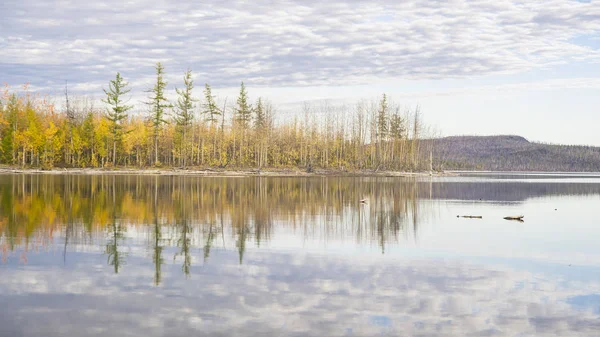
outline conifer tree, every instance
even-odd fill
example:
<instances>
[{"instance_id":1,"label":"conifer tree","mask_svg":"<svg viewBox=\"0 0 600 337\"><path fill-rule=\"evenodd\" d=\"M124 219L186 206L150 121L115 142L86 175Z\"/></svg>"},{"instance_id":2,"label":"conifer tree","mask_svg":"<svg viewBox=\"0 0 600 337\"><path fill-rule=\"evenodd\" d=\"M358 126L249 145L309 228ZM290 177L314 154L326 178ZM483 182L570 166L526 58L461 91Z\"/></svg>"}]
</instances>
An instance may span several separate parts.
<instances>
[{"instance_id":1,"label":"conifer tree","mask_svg":"<svg viewBox=\"0 0 600 337\"><path fill-rule=\"evenodd\" d=\"M184 89L176 89L176 93L178 94L178 99L175 105L175 114L174 118L177 125L180 129L182 133L182 146L183 166L186 167L187 151L187 131L194 118L193 110L195 106L194 103L198 101L192 96L193 82L191 70L187 70L184 76Z\"/></svg>"},{"instance_id":2,"label":"conifer tree","mask_svg":"<svg viewBox=\"0 0 600 337\"><path fill-rule=\"evenodd\" d=\"M381 165L383 160L385 163L385 153L384 149L386 138L388 134L389 129L388 124L388 106L387 95L383 94L377 113L376 130L377 133L376 140L378 142L376 150L377 165Z\"/></svg>"},{"instance_id":3,"label":"conifer tree","mask_svg":"<svg viewBox=\"0 0 600 337\"><path fill-rule=\"evenodd\" d=\"M85 141L89 152L90 159L88 163L93 165L95 159L94 144L95 133L94 126L94 115L93 111L89 111L86 116L82 124L82 137Z\"/></svg>"},{"instance_id":4,"label":"conifer tree","mask_svg":"<svg viewBox=\"0 0 600 337\"><path fill-rule=\"evenodd\" d=\"M155 165L160 165L159 155L158 157L159 138L160 132L164 124L168 123L164 116L165 112L165 109L172 107L165 96L165 91L167 84L163 77L164 75L164 66L158 61L155 67L156 73L156 82L152 89L148 90L150 94L149 100L146 104L150 106L150 121L152 126L153 132L155 159Z\"/></svg>"},{"instance_id":5,"label":"conifer tree","mask_svg":"<svg viewBox=\"0 0 600 337\"><path fill-rule=\"evenodd\" d=\"M382 139L386 137L388 132L388 106L387 95L383 94L378 111L377 122L377 127L379 138Z\"/></svg>"},{"instance_id":6,"label":"conifer tree","mask_svg":"<svg viewBox=\"0 0 600 337\"><path fill-rule=\"evenodd\" d=\"M5 114L5 123L9 125L2 134L2 153L4 162L14 164L16 160L15 153L15 149L16 145L15 139L18 127L18 115L19 103L17 97L17 95L13 93L9 98L8 101L2 109Z\"/></svg>"},{"instance_id":7,"label":"conifer tree","mask_svg":"<svg viewBox=\"0 0 600 337\"><path fill-rule=\"evenodd\" d=\"M267 123L267 118L264 105L263 104L262 99L260 96L256 104L255 113L255 121L254 125L256 130L261 130L265 128Z\"/></svg>"},{"instance_id":8,"label":"conifer tree","mask_svg":"<svg viewBox=\"0 0 600 337\"><path fill-rule=\"evenodd\" d=\"M406 128L404 124L404 120L398 112L396 112L390 116L390 128L389 132L391 137L396 140L400 140L404 137L406 130Z\"/></svg>"},{"instance_id":9,"label":"conifer tree","mask_svg":"<svg viewBox=\"0 0 600 337\"><path fill-rule=\"evenodd\" d=\"M204 101L202 113L206 115L206 120L215 125L218 121L218 116L220 116L222 112L216 104L214 96L212 95L212 91L210 85L206 82L204 92Z\"/></svg>"},{"instance_id":10,"label":"conifer tree","mask_svg":"<svg viewBox=\"0 0 600 337\"><path fill-rule=\"evenodd\" d=\"M236 120L242 128L243 130L247 129L250 124L252 117L252 109L244 83L241 83L240 91L239 95L237 99L237 104L235 112L236 112Z\"/></svg>"},{"instance_id":11,"label":"conifer tree","mask_svg":"<svg viewBox=\"0 0 600 337\"><path fill-rule=\"evenodd\" d=\"M125 104L122 97L131 91L127 88L128 84L121 76L118 72L115 79L110 81L108 90L104 89L103 90L107 97L101 101L111 106L107 110L105 116L110 123L110 129L113 140L113 166L116 165L116 144L122 140L123 132L123 120L127 118L127 111L131 110L133 106Z\"/></svg>"},{"instance_id":12,"label":"conifer tree","mask_svg":"<svg viewBox=\"0 0 600 337\"><path fill-rule=\"evenodd\" d=\"M235 120L236 126L241 128L242 134L240 141L240 146L238 163L243 165L244 161L244 157L246 153L245 147L247 132L246 132L250 125L252 118L253 109L252 109L244 83L242 81L239 95L237 99L237 104L235 108Z\"/></svg>"}]
</instances>

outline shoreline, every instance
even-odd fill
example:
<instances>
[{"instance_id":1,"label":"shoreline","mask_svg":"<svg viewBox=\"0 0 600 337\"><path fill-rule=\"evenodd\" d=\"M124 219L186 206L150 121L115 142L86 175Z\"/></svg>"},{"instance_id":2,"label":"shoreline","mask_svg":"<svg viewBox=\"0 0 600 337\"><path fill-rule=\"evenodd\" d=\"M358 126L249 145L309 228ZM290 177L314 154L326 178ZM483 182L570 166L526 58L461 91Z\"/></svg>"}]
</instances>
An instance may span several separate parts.
<instances>
[{"instance_id":1,"label":"shoreline","mask_svg":"<svg viewBox=\"0 0 600 337\"><path fill-rule=\"evenodd\" d=\"M428 172L423 171L417 172L395 171L380 171L368 170L346 171L331 169L316 169L310 173L300 169L265 169L261 170L255 169L192 169L170 168L141 168L143 169L132 168L55 168L48 170L44 170L36 168L0 167L0 174L54 174L59 175L63 174L80 175L153 175L176 176L196 176L219 177L321 177L327 176L332 177L418 177L453 175L451 173L445 172Z\"/></svg>"}]
</instances>

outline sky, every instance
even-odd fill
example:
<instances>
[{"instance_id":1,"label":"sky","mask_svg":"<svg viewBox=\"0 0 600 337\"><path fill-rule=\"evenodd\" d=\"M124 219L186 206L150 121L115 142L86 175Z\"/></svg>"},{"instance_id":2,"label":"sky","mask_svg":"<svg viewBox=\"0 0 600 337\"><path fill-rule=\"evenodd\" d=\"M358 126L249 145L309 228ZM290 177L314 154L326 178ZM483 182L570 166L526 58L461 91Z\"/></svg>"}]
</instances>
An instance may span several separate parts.
<instances>
[{"instance_id":1,"label":"sky","mask_svg":"<svg viewBox=\"0 0 600 337\"><path fill-rule=\"evenodd\" d=\"M133 101L141 101L153 81L155 63L161 61L165 65L170 90L182 85L183 71L192 69L198 89L204 83L210 83L221 100L227 97L233 102L242 80L248 87L251 99L260 96L270 99L283 116L299 115L304 101L351 106L361 99L373 100L385 93L403 107L413 108L419 105L425 120L440 136L462 135L518 134L534 141L569 144L600 145L600 1L551 0L539 1L480 0L472 1L315 0L197 1L98 0L93 1L2 0L0 4L0 82L14 86L29 82L31 90L55 96L61 96L67 80L72 94L101 97L103 89L118 71L131 83Z\"/></svg>"}]
</instances>

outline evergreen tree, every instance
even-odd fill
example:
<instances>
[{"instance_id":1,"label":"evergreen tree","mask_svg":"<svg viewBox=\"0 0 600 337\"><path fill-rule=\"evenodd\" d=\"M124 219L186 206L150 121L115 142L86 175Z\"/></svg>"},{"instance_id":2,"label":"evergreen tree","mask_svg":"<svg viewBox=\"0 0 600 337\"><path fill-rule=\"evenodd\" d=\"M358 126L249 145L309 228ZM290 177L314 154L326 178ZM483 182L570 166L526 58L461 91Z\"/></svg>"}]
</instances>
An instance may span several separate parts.
<instances>
[{"instance_id":1,"label":"evergreen tree","mask_svg":"<svg viewBox=\"0 0 600 337\"><path fill-rule=\"evenodd\" d=\"M235 110L236 116L236 122L241 126L243 130L247 129L250 124L252 117L252 109L244 83L241 83L240 91L239 95L237 99L237 106Z\"/></svg>"},{"instance_id":2,"label":"evergreen tree","mask_svg":"<svg viewBox=\"0 0 600 337\"><path fill-rule=\"evenodd\" d=\"M73 159L74 161L74 130L76 126L76 117L75 110L71 108L69 96L68 91L68 84L65 80L65 103L67 123L67 131L69 142L67 149L68 149L65 154L65 161L70 164L74 164Z\"/></svg>"},{"instance_id":3,"label":"evergreen tree","mask_svg":"<svg viewBox=\"0 0 600 337\"><path fill-rule=\"evenodd\" d=\"M89 163L93 165L95 160L94 143L95 136L94 127L94 115L93 111L89 111L86 116L82 124L82 137L86 148L90 158Z\"/></svg>"},{"instance_id":4,"label":"evergreen tree","mask_svg":"<svg viewBox=\"0 0 600 337\"><path fill-rule=\"evenodd\" d=\"M388 103L386 94L383 94L382 100L380 102L377 119L377 128L378 134L380 139L384 139L387 136L389 128L388 127Z\"/></svg>"},{"instance_id":5,"label":"evergreen tree","mask_svg":"<svg viewBox=\"0 0 600 337\"><path fill-rule=\"evenodd\" d=\"M267 118L265 108L263 104L262 99L260 96L256 104L255 113L255 117L254 126L256 130L263 130L267 125Z\"/></svg>"},{"instance_id":6,"label":"evergreen tree","mask_svg":"<svg viewBox=\"0 0 600 337\"><path fill-rule=\"evenodd\" d=\"M18 114L19 104L17 96L13 93L8 100L7 104L3 108L2 110L5 110L5 122L9 125L2 134L2 158L5 163L15 164L15 137L17 129L18 121Z\"/></svg>"},{"instance_id":7,"label":"evergreen tree","mask_svg":"<svg viewBox=\"0 0 600 337\"><path fill-rule=\"evenodd\" d=\"M207 116L206 120L214 124L218 123L218 118L222 113L216 104L214 96L212 95L212 91L210 85L206 83L204 91L204 101L202 113Z\"/></svg>"},{"instance_id":8,"label":"evergreen tree","mask_svg":"<svg viewBox=\"0 0 600 337\"><path fill-rule=\"evenodd\" d=\"M163 77L164 75L164 66L158 61L155 67L156 71L156 82L153 88L147 91L150 93L149 101L146 103L151 107L150 112L150 121L153 129L153 133L155 158L155 166L160 164L158 153L159 141L159 137L163 124L168 123L164 116L165 109L172 107L165 96L165 91L167 84Z\"/></svg>"},{"instance_id":9,"label":"evergreen tree","mask_svg":"<svg viewBox=\"0 0 600 337\"><path fill-rule=\"evenodd\" d=\"M396 140L400 140L403 139L406 131L406 128L404 124L404 119L400 116L401 115L397 112L390 116L390 128L389 132L391 137Z\"/></svg>"},{"instance_id":10,"label":"evergreen tree","mask_svg":"<svg viewBox=\"0 0 600 337\"><path fill-rule=\"evenodd\" d=\"M180 129L182 133L182 147L183 165L185 168L187 155L187 131L194 118L193 110L195 106L194 104L197 100L192 96L193 82L191 70L187 70L184 76L184 82L185 88L181 90L176 88L176 92L178 95L178 99L175 108L175 114L174 118L177 125Z\"/></svg>"},{"instance_id":11,"label":"evergreen tree","mask_svg":"<svg viewBox=\"0 0 600 337\"><path fill-rule=\"evenodd\" d=\"M115 79L110 81L108 90L104 89L103 90L107 97L101 101L111 106L107 110L105 116L110 123L110 129L113 140L113 166L116 165L116 144L122 140L123 132L123 120L127 118L127 111L131 110L133 106L125 104L122 97L131 91L127 88L128 84L121 76L118 72Z\"/></svg>"},{"instance_id":12,"label":"evergreen tree","mask_svg":"<svg viewBox=\"0 0 600 337\"><path fill-rule=\"evenodd\" d=\"M386 152L384 147L386 147L385 141L386 141L389 129L388 124L388 103L386 94L383 94L382 98L379 104L377 112L376 129L376 139L377 143L376 145L376 149L377 169L381 165L385 165L386 159Z\"/></svg>"}]
</instances>

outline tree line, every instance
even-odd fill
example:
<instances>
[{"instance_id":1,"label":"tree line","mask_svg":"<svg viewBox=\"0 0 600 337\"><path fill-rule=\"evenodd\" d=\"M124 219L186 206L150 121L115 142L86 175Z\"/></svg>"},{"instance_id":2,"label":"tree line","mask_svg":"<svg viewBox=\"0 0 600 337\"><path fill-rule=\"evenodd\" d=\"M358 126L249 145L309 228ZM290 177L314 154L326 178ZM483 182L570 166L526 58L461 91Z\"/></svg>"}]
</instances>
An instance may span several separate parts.
<instances>
[{"instance_id":1,"label":"tree line","mask_svg":"<svg viewBox=\"0 0 600 337\"><path fill-rule=\"evenodd\" d=\"M234 103L227 104L227 99L218 100L207 83L200 94L196 88L191 69L184 73L181 88L175 88L175 99L169 100L164 66L158 62L155 67L156 81L146 92L143 112L134 112L134 106L129 103L130 85L119 72L103 91L101 104L86 97L72 97L65 86L64 103L59 110L49 97L30 93L26 87L19 93L6 86L0 96L0 163L25 167L101 167L262 168L301 168L311 172L314 168L348 170L416 170L429 168L428 156L431 148L420 141L425 130L419 108L402 110L384 94L378 100L358 102L353 108L343 107L335 109L327 104L319 106L305 102L301 112L295 113L292 118L277 118L276 110L271 102L261 96L253 102L243 81Z\"/></svg>"}]
</instances>

